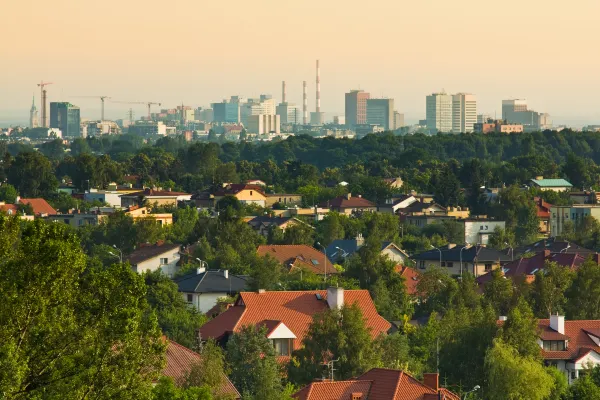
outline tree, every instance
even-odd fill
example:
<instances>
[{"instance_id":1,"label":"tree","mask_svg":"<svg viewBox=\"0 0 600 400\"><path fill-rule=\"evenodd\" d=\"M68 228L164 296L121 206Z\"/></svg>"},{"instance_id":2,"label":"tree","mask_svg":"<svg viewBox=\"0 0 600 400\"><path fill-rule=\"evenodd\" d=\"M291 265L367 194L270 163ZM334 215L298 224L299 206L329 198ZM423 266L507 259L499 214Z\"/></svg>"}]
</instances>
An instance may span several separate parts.
<instances>
[{"instance_id":1,"label":"tree","mask_svg":"<svg viewBox=\"0 0 600 400\"><path fill-rule=\"evenodd\" d=\"M294 351L292 360L288 365L288 378L295 384L302 385L322 376L324 372L322 363L332 360L336 360L335 365L336 370L335 379L341 380L360 375L378 364L380 357L376 344L372 339L371 334L360 309L355 303L349 306L345 305L340 309L328 309L313 316L313 320L302 342L302 348Z\"/></svg>"},{"instance_id":2,"label":"tree","mask_svg":"<svg viewBox=\"0 0 600 400\"><path fill-rule=\"evenodd\" d=\"M226 373L225 356L222 348L218 346L214 340L210 339L201 346L201 356L200 360L192 365L189 371L186 372L184 386L188 388L193 387L199 387L206 386L212 389L212 394L216 396L218 390L222 387Z\"/></svg>"},{"instance_id":3,"label":"tree","mask_svg":"<svg viewBox=\"0 0 600 400\"><path fill-rule=\"evenodd\" d=\"M514 185L500 191L496 203L493 204L490 211L490 215L506 222L506 230L515 234L516 243L524 243L537 239L539 232L539 218L537 215L537 208L534 201L526 191L522 191L518 186Z\"/></svg>"},{"instance_id":4,"label":"tree","mask_svg":"<svg viewBox=\"0 0 600 400\"><path fill-rule=\"evenodd\" d=\"M434 185L434 198L437 203L445 207L450 206L458 206L460 202L460 182L450 167L446 166L442 171L437 174Z\"/></svg>"},{"instance_id":5,"label":"tree","mask_svg":"<svg viewBox=\"0 0 600 400\"><path fill-rule=\"evenodd\" d=\"M567 292L567 297L566 312L568 319L600 319L600 303L597 301L600 296L600 266L590 258L582 264L577 271L574 279L570 287Z\"/></svg>"},{"instance_id":6,"label":"tree","mask_svg":"<svg viewBox=\"0 0 600 400\"><path fill-rule=\"evenodd\" d=\"M538 361L529 357L523 357L512 347L498 339L494 341L493 347L488 350L485 357L485 366L488 385L485 391L486 397L491 400L516 400L520 399L541 400L548 398L555 384L552 376L546 372Z\"/></svg>"},{"instance_id":7,"label":"tree","mask_svg":"<svg viewBox=\"0 0 600 400\"><path fill-rule=\"evenodd\" d=\"M600 387L594 383L593 379L589 376L583 376L576 380L569 388L565 396L564 395L564 400L576 400L599 399L600 397Z\"/></svg>"},{"instance_id":8,"label":"tree","mask_svg":"<svg viewBox=\"0 0 600 400\"><path fill-rule=\"evenodd\" d=\"M586 189L595 183L592 175L595 165L592 160L587 160L583 157L579 157L571 151L567 156L565 163L563 166L563 171L575 188Z\"/></svg>"},{"instance_id":9,"label":"tree","mask_svg":"<svg viewBox=\"0 0 600 400\"><path fill-rule=\"evenodd\" d=\"M539 344L536 342L539 340L538 327L538 323L534 316L532 311L525 299L520 297L515 307L510 310L507 316L507 319L501 329L500 336L505 344L512 346L522 357L529 357L532 359L539 360L541 353Z\"/></svg>"},{"instance_id":10,"label":"tree","mask_svg":"<svg viewBox=\"0 0 600 400\"><path fill-rule=\"evenodd\" d=\"M483 296L486 302L491 305L498 314L499 315L506 315L510 308L513 296L513 291L512 280L505 278L500 269L496 269L491 272L491 280L485 283Z\"/></svg>"},{"instance_id":11,"label":"tree","mask_svg":"<svg viewBox=\"0 0 600 400\"><path fill-rule=\"evenodd\" d=\"M7 177L8 183L14 186L23 197L48 197L56 191L58 184L52 165L49 160L40 153L34 152L19 153L8 169Z\"/></svg>"},{"instance_id":12,"label":"tree","mask_svg":"<svg viewBox=\"0 0 600 400\"><path fill-rule=\"evenodd\" d=\"M173 213L174 222L168 234L169 237L173 242L178 243L187 244L193 242L195 238L193 234L196 225L199 219L198 211L192 207L177 208Z\"/></svg>"},{"instance_id":13,"label":"tree","mask_svg":"<svg viewBox=\"0 0 600 400\"><path fill-rule=\"evenodd\" d=\"M318 236L322 239L322 243L326 246L335 240L343 239L345 235L344 227L341 219L347 218L347 217L336 212L329 212L323 220L319 223L318 228Z\"/></svg>"},{"instance_id":14,"label":"tree","mask_svg":"<svg viewBox=\"0 0 600 400\"><path fill-rule=\"evenodd\" d=\"M0 253L4 256L0 268L0 300L4 306L0 310L0 390L6 398L55 398L76 399L88 397L103 399L144 397L150 393L152 381L157 378L161 368L164 349L155 317L148 311L142 278L127 266L119 264L105 267L88 263L77 236L61 224L50 224L37 220L20 229L13 219L0 216Z\"/></svg>"},{"instance_id":15,"label":"tree","mask_svg":"<svg viewBox=\"0 0 600 400\"><path fill-rule=\"evenodd\" d=\"M290 226L285 229L283 240L284 240L284 244L296 245L303 244L311 246L314 244L314 228L304 223L298 223Z\"/></svg>"},{"instance_id":16,"label":"tree","mask_svg":"<svg viewBox=\"0 0 600 400\"><path fill-rule=\"evenodd\" d=\"M18 193L15 187L9 184L4 184L0 185L0 201L6 202L8 204L14 204L18 195Z\"/></svg>"},{"instance_id":17,"label":"tree","mask_svg":"<svg viewBox=\"0 0 600 400\"><path fill-rule=\"evenodd\" d=\"M558 265L556 262L550 262L546 261L543 270L538 271L535 275L535 279L531 285L530 297L533 310L535 315L539 318L545 318L554 313L558 313L564 316L567 299L565 294L571 285L575 274L570 268Z\"/></svg>"},{"instance_id":18,"label":"tree","mask_svg":"<svg viewBox=\"0 0 600 400\"><path fill-rule=\"evenodd\" d=\"M379 339L378 345L380 349L381 359L381 365L383 368L398 369L405 371L416 377L421 377L424 371L422 362L414 357L411 353L411 348L409 340L407 336L399 333L395 333L384 336Z\"/></svg>"},{"instance_id":19,"label":"tree","mask_svg":"<svg viewBox=\"0 0 600 400\"><path fill-rule=\"evenodd\" d=\"M175 385L172 378L168 377L161 377L156 385L152 389L152 400L213 400L214 398L211 393L211 388L207 386L199 387L180 388Z\"/></svg>"},{"instance_id":20,"label":"tree","mask_svg":"<svg viewBox=\"0 0 600 400\"><path fill-rule=\"evenodd\" d=\"M494 249L501 250L508 248L510 246L514 247L516 244L516 240L515 236L513 232L502 228L498 226L494 230L494 234L490 236L488 246ZM513 251L512 249L509 250Z\"/></svg>"},{"instance_id":21,"label":"tree","mask_svg":"<svg viewBox=\"0 0 600 400\"><path fill-rule=\"evenodd\" d=\"M232 335L227 344L227 362L231 368L230 378L235 387L243 394L244 399L265 400L279 400L283 389L279 367L276 360L273 346L267 336L266 327L243 326L240 330Z\"/></svg>"},{"instance_id":22,"label":"tree","mask_svg":"<svg viewBox=\"0 0 600 400\"><path fill-rule=\"evenodd\" d=\"M283 272L283 269L279 261L267 254L263 257L256 256L254 264L250 274L249 286L250 290L255 291L260 289L271 290L279 289L277 285Z\"/></svg>"}]
</instances>

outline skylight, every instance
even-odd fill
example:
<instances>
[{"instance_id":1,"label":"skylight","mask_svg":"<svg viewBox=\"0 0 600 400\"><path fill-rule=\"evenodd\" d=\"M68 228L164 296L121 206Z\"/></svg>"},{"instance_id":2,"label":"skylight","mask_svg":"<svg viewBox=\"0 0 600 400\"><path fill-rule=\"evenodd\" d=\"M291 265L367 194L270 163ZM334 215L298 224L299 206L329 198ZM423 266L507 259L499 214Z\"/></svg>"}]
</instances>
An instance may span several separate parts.
<instances>
[{"instance_id":1,"label":"skylight","mask_svg":"<svg viewBox=\"0 0 600 400\"><path fill-rule=\"evenodd\" d=\"M319 264L318 260L312 259L311 258L311 263L312 261L313 265L317 265Z\"/></svg>"}]
</instances>

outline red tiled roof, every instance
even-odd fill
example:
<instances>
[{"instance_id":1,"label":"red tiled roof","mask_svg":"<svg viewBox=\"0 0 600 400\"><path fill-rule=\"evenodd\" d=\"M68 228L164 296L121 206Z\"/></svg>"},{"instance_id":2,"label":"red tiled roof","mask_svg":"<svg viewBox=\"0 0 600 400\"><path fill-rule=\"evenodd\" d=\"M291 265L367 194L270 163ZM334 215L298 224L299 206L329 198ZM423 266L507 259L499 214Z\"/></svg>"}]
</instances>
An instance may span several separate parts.
<instances>
[{"instance_id":1,"label":"red tiled roof","mask_svg":"<svg viewBox=\"0 0 600 400\"><path fill-rule=\"evenodd\" d=\"M542 350L543 359L571 360L575 361L583 356L591 350L600 354L600 348L589 335L596 336L600 331L600 320L564 320L565 333L564 336L568 337L567 349L564 351L548 351ZM549 328L550 323L548 319L538 320L538 326L543 333L542 336L547 334L543 332L552 331L559 335L559 333ZM546 340L563 340L565 339L548 339Z\"/></svg>"},{"instance_id":2,"label":"red tiled roof","mask_svg":"<svg viewBox=\"0 0 600 400\"><path fill-rule=\"evenodd\" d=\"M351 393L363 393L362 400L460 400L459 396L441 387L439 391L424 384L403 371L379 368L374 368L354 380L333 382L316 382L308 385L292 396L299 400L352 400Z\"/></svg>"},{"instance_id":3,"label":"red tiled roof","mask_svg":"<svg viewBox=\"0 0 600 400\"><path fill-rule=\"evenodd\" d=\"M4 204L0 205L0 211L4 212L7 214L12 215L16 215L18 212L18 207L14 204Z\"/></svg>"},{"instance_id":4,"label":"red tiled roof","mask_svg":"<svg viewBox=\"0 0 600 400\"><path fill-rule=\"evenodd\" d=\"M503 267L504 275L513 279L518 276L527 276L529 280L533 280L535 273L539 270L544 270L546 261L556 262L558 265L572 269L576 269L586 260L586 256L576 253L552 253L548 250L544 250L529 258L521 258L507 264ZM476 278L477 285L482 285L492 280L492 273L490 272Z\"/></svg>"},{"instance_id":5,"label":"red tiled roof","mask_svg":"<svg viewBox=\"0 0 600 400\"><path fill-rule=\"evenodd\" d=\"M334 264L328 259L326 260L325 254L307 245L260 245L257 250L259 256L262 257L268 255L274 258L282 264L291 272L293 267L302 268L317 274L325 274L325 262L327 262L327 274L336 274L339 272L333 266Z\"/></svg>"},{"instance_id":6,"label":"red tiled roof","mask_svg":"<svg viewBox=\"0 0 600 400\"><path fill-rule=\"evenodd\" d=\"M175 342L168 340L167 342L166 357L166 365L162 372L162 375L172 378L177 386L183 385L186 375L192 366L201 360L201 355ZM222 386L216 391L219 395L233 395L235 399L240 399L241 397L239 393L228 378L224 374Z\"/></svg>"},{"instance_id":7,"label":"red tiled roof","mask_svg":"<svg viewBox=\"0 0 600 400\"><path fill-rule=\"evenodd\" d=\"M374 203L364 198L351 196L349 198L346 196L340 196L328 201L320 203L318 206L328 208L332 207L337 208L356 208L373 207L377 207Z\"/></svg>"},{"instance_id":8,"label":"red tiled roof","mask_svg":"<svg viewBox=\"0 0 600 400\"><path fill-rule=\"evenodd\" d=\"M405 284L406 290L408 295L413 295L417 294L417 285L421 276L421 274L413 268L405 266L399 266L401 269L400 273L405 279Z\"/></svg>"},{"instance_id":9,"label":"red tiled roof","mask_svg":"<svg viewBox=\"0 0 600 400\"><path fill-rule=\"evenodd\" d=\"M25 205L31 205L34 215L47 214L49 215L56 214L56 210L43 198L22 198L18 201Z\"/></svg>"},{"instance_id":10,"label":"red tiled roof","mask_svg":"<svg viewBox=\"0 0 600 400\"><path fill-rule=\"evenodd\" d=\"M219 190L215 194L215 196L219 196L234 195L244 190L253 190L260 193L260 194L265 195L263 186L255 184L231 184Z\"/></svg>"},{"instance_id":11,"label":"red tiled roof","mask_svg":"<svg viewBox=\"0 0 600 400\"><path fill-rule=\"evenodd\" d=\"M200 334L202 339L214 338L219 340L229 333L238 331L242 326L264 324L268 321L281 321L293 332L296 337L294 341L294 349L300 348L305 335L313 319L313 315L323 311L328 308L326 290L316 290L314 291L280 291L259 293L253 292L241 292L235 305L208 322L200 328ZM344 290L344 304L358 304L366 320L366 324L371 330L371 334L374 338L390 329L391 324L378 314L368 290ZM320 296L322 300L318 299L316 295Z\"/></svg>"},{"instance_id":12,"label":"red tiled roof","mask_svg":"<svg viewBox=\"0 0 600 400\"><path fill-rule=\"evenodd\" d=\"M537 214L539 218L546 219L550 218L550 209L553 205L544 201L541 197L534 197L534 200L536 204L537 210Z\"/></svg>"}]
</instances>

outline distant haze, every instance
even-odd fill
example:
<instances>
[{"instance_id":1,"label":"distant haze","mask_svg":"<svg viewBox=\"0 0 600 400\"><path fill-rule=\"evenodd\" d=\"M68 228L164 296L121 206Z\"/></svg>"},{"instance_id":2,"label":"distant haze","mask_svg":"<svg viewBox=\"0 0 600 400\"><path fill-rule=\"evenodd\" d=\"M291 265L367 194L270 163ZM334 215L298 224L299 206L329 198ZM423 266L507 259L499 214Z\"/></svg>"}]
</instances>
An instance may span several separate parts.
<instances>
[{"instance_id":1,"label":"distant haze","mask_svg":"<svg viewBox=\"0 0 600 400\"><path fill-rule=\"evenodd\" d=\"M410 121L425 117L425 96L433 91L468 92L478 95L478 113L500 114L502 98L526 98L531 109L552 114L555 124L565 121L572 125L600 122L599 96L600 88L597 18L600 13L600 0L557 1L553 0L423 0L419 1L397 0L307 0L297 1L267 0L241 1L177 0L168 2L152 0L89 1L73 0L2 0L0 7L3 16L0 28L0 124L27 118L33 94L39 108L39 80L55 82L48 87L49 101L69 101L82 107L82 118L99 118L100 100L72 96L108 95L117 100L162 102L164 109L178 105L205 106L234 94L252 98L267 92L280 100L282 79L287 81L288 101L302 103L302 80L309 82L309 111L314 111L315 59L321 59L322 110L331 115L344 113L344 92L359 87L376 96L394 97L396 107ZM107 118L125 118L128 105L107 103ZM132 105L137 116L146 115L144 105Z\"/></svg>"}]
</instances>

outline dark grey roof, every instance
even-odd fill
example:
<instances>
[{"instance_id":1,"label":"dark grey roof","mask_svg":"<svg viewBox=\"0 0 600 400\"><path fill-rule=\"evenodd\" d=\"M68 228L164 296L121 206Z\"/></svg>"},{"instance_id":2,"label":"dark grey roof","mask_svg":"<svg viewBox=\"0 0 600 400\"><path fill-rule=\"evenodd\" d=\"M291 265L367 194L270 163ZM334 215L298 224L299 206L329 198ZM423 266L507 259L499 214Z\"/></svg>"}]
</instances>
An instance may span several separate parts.
<instances>
[{"instance_id":1,"label":"dark grey roof","mask_svg":"<svg viewBox=\"0 0 600 400\"><path fill-rule=\"evenodd\" d=\"M180 248L180 244L157 244L153 245L144 245L140 247L131 253L126 259L132 265L136 265L144 261L151 259L160 255L167 252L175 250Z\"/></svg>"},{"instance_id":2,"label":"dark grey roof","mask_svg":"<svg viewBox=\"0 0 600 400\"><path fill-rule=\"evenodd\" d=\"M185 275L173 279L178 286L179 292L196 293L228 292L237 293L247 290L247 277L243 276L228 274L228 278L225 278L225 270L207 270L199 274L195 271Z\"/></svg>"},{"instance_id":3,"label":"dark grey roof","mask_svg":"<svg viewBox=\"0 0 600 400\"><path fill-rule=\"evenodd\" d=\"M596 252L594 251L580 246L574 243L563 240L558 240L554 237L550 237L524 246L515 247L514 252L515 256L521 255L527 253L536 253L548 250L553 253L566 253L571 254L575 253L582 254L591 254Z\"/></svg>"},{"instance_id":4,"label":"dark grey roof","mask_svg":"<svg viewBox=\"0 0 600 400\"><path fill-rule=\"evenodd\" d=\"M280 226L285 223L292 219L292 217L276 217L262 216L258 216L247 222L255 229L256 229L262 225L269 226L273 225Z\"/></svg>"},{"instance_id":5,"label":"dark grey roof","mask_svg":"<svg viewBox=\"0 0 600 400\"><path fill-rule=\"evenodd\" d=\"M356 239L340 239L332 242L326 249L327 254L330 259L337 260L344 257L348 257L355 253L360 248L357 243ZM383 241L381 249L382 251L389 246L393 242L389 241ZM342 252L336 248L338 247L344 251Z\"/></svg>"},{"instance_id":6,"label":"dark grey roof","mask_svg":"<svg viewBox=\"0 0 600 400\"><path fill-rule=\"evenodd\" d=\"M511 256L510 251L501 251L477 245L466 248L462 251L462 262L473 262L476 258L477 262L494 261L511 261ZM440 247L442 254L442 261L455 261L459 262L461 260L461 256L460 252L464 245L457 245L450 249L446 246ZM440 252L436 249L431 249L431 250L412 256L413 260L436 261L440 261Z\"/></svg>"}]
</instances>

